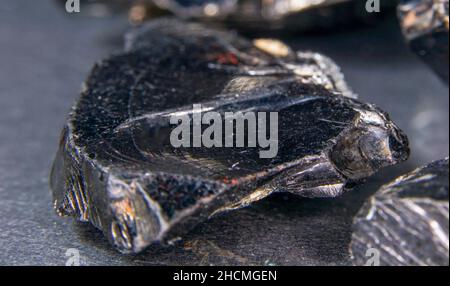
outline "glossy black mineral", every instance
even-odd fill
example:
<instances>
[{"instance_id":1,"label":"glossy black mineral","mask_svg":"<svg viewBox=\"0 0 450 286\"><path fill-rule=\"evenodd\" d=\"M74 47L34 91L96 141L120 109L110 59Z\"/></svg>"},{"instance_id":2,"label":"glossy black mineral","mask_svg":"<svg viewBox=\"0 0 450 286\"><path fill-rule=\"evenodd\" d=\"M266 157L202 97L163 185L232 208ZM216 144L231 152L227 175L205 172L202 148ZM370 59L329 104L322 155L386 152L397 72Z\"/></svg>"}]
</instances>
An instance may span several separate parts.
<instances>
[{"instance_id":1,"label":"glossy black mineral","mask_svg":"<svg viewBox=\"0 0 450 286\"><path fill-rule=\"evenodd\" d=\"M352 239L351 250L353 254L353 260L356 265L365 265L377 251L379 265L420 265L449 265L449 164L447 158L416 170L397 179L393 182L382 187L364 206L354 221L354 233Z\"/></svg>"},{"instance_id":2,"label":"glossy black mineral","mask_svg":"<svg viewBox=\"0 0 450 286\"><path fill-rule=\"evenodd\" d=\"M448 84L449 80L449 0L406 0L401 2L398 9L401 26L404 34L412 50L423 60Z\"/></svg>"},{"instance_id":3,"label":"glossy black mineral","mask_svg":"<svg viewBox=\"0 0 450 286\"><path fill-rule=\"evenodd\" d=\"M63 131L51 178L55 208L60 215L73 216L82 221L89 222L103 231L112 244L122 252L138 252L155 241L165 242L183 235L198 223L217 213L245 206L276 191L285 191L308 197L333 197L342 194L348 185L362 180L381 168L405 160L409 153L407 138L383 112L372 105L360 103L345 83L336 65L326 57L313 53L293 52L281 42L264 39L248 41L230 33L207 29L202 26L168 19L152 22L129 35L125 52L98 63L93 69ZM241 111L278 112L278 154L272 158L260 158L260 148L246 147L221 148L217 147L172 147L168 137L175 126L168 123L172 115L185 114L192 125L192 105L200 103L203 109L220 113Z\"/></svg>"}]
</instances>

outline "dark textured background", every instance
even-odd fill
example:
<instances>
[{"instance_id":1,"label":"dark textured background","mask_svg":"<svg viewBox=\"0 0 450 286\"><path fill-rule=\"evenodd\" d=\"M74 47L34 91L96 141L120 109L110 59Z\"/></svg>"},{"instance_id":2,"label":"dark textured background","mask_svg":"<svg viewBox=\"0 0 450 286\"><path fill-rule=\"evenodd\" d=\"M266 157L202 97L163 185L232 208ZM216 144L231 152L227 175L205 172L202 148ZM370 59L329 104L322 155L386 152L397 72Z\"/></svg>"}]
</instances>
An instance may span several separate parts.
<instances>
[{"instance_id":1,"label":"dark textured background","mask_svg":"<svg viewBox=\"0 0 450 286\"><path fill-rule=\"evenodd\" d=\"M375 103L389 112L402 129L409 135L413 154L408 163L387 169L372 178L365 184L337 199L303 199L288 195L277 195L248 208L218 217L199 226L181 242L171 247L154 246L144 253L136 256L121 255L110 247L100 233L91 227L58 217L54 214L48 182L48 174L58 141L59 133L70 107L77 97L82 82L94 62L121 48L121 35L127 28L127 20L122 17L93 18L66 14L49 0L1 0L0 5L0 265L65 265L67 248L75 248L80 251L82 264L87 265L233 264L284 265L332 265L349 263L348 245L350 241L352 219L364 200L383 183L406 171L433 160L448 156L449 142L449 104L448 89L406 48L393 18L373 27L359 28L345 31L289 37L285 40L295 48L324 52L341 65L349 83L364 101Z\"/></svg>"}]
</instances>

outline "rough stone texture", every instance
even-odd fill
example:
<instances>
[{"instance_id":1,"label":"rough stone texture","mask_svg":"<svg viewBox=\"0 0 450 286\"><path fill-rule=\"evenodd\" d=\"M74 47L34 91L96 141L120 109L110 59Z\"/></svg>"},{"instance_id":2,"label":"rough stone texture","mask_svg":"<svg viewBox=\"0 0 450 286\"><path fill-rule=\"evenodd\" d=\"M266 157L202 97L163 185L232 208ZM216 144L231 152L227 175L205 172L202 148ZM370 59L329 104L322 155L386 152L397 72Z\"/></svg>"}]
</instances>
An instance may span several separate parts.
<instances>
[{"instance_id":1,"label":"rough stone texture","mask_svg":"<svg viewBox=\"0 0 450 286\"><path fill-rule=\"evenodd\" d=\"M449 0L405 0L399 5L398 12L403 32L412 50L424 61L448 84L449 80Z\"/></svg>"},{"instance_id":2,"label":"rough stone texture","mask_svg":"<svg viewBox=\"0 0 450 286\"><path fill-rule=\"evenodd\" d=\"M369 249L375 249L379 251L380 265L416 265L420 266L433 265L449 265L449 167L448 158L443 160L434 162L426 166L400 177L393 182L382 187L364 206L355 219L351 248L355 265L364 265L369 258L365 255Z\"/></svg>"},{"instance_id":3,"label":"rough stone texture","mask_svg":"<svg viewBox=\"0 0 450 286\"><path fill-rule=\"evenodd\" d=\"M172 19L162 19L148 24L128 37L127 52L100 62L93 70L63 132L60 146L51 175L56 210L61 215L75 216L82 221L88 221L103 231L106 237L122 252L139 252L154 242L171 240L182 237L198 223L217 213L243 207L277 192L289 192L306 197L335 197L342 194L348 186L365 179L380 169L406 160L409 155L408 140L384 112L371 105L359 103L346 85L337 67L328 59L318 54L294 52L279 42L264 40L247 41L234 34L207 29L198 24L191 24ZM260 158L262 148L242 147L191 147L173 148L169 138L174 127L168 120L176 114L187 114L191 125L196 115L191 106L202 103L202 109L223 114L227 112L278 112L278 152L274 158Z\"/></svg>"},{"instance_id":4,"label":"rough stone texture","mask_svg":"<svg viewBox=\"0 0 450 286\"><path fill-rule=\"evenodd\" d=\"M344 71L348 82L364 101L375 103L388 112L409 136L411 147L414 151L407 162L378 173L365 184L337 198L306 199L287 194L276 194L249 207L219 216L199 225L174 247L153 246L139 255L122 255L112 248L101 233L91 226L55 216L48 184L48 174L57 145L58 137L70 107L79 95L77 91L95 61L121 49L123 32L127 29L128 19L120 17L94 18L65 14L50 0L1 0L0 5L0 62L8 68L0 68L0 135L0 265L64 265L68 257L64 255L68 249L75 248L80 252L82 265L237 265L245 264L260 265L268 264L285 265L336 265L349 264L349 250L352 219L365 200L383 184L419 166L448 155L449 106L448 88L413 55L405 45L396 20L392 19L374 27L364 27L326 34L305 35L282 38L296 49L320 51L337 61Z\"/></svg>"}]
</instances>

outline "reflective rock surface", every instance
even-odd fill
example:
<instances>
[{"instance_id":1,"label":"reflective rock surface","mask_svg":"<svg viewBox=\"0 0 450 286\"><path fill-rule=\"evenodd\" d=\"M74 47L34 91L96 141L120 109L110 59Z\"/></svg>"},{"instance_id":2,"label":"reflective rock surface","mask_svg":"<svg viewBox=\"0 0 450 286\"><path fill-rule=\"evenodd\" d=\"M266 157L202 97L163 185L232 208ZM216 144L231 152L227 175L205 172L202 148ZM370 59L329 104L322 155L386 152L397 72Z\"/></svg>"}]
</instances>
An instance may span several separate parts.
<instances>
[{"instance_id":1,"label":"reflective rock surface","mask_svg":"<svg viewBox=\"0 0 450 286\"><path fill-rule=\"evenodd\" d=\"M449 0L405 0L399 5L398 12L403 32L412 50L424 61L448 84L449 80Z\"/></svg>"},{"instance_id":2,"label":"reflective rock surface","mask_svg":"<svg viewBox=\"0 0 450 286\"><path fill-rule=\"evenodd\" d=\"M126 52L99 63L93 70L63 132L59 151L53 167L51 182L58 214L74 216L83 221L88 221L103 231L113 245L123 252L139 252L154 241L171 241L183 235L194 226L212 215L246 206L275 192L284 191L307 197L334 197L340 195L351 185L365 179L381 168L406 160L409 154L408 140L383 111L371 105L358 102L333 62L325 57L314 53L293 52L281 42L263 39L250 42L233 34L207 29L199 25L164 19L149 24L128 36ZM196 113L192 111L192 104L201 104L204 109L222 114L229 111L279 112L278 154L274 158L259 158L260 149L247 147L219 148L174 148L168 140L174 127L169 124L169 118L175 114L186 114L191 125Z\"/></svg>"},{"instance_id":3,"label":"reflective rock surface","mask_svg":"<svg viewBox=\"0 0 450 286\"><path fill-rule=\"evenodd\" d=\"M449 166L448 158L430 164L398 178L393 182L382 187L365 205L355 219L351 249L355 265L366 265L371 255L377 255L381 265L449 265Z\"/></svg>"}]
</instances>

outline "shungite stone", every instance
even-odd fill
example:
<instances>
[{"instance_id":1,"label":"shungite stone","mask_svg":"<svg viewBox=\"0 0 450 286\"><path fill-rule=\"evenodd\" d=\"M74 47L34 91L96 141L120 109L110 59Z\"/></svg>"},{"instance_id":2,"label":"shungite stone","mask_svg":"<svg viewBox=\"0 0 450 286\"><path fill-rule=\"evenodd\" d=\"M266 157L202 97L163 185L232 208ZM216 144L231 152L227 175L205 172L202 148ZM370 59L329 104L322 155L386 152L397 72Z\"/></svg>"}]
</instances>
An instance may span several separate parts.
<instances>
[{"instance_id":1,"label":"shungite stone","mask_svg":"<svg viewBox=\"0 0 450 286\"><path fill-rule=\"evenodd\" d=\"M201 25L182 22L171 19L162 19L150 23L128 35L125 52L98 63L93 69L63 131L51 176L55 208L60 215L77 217L79 221L90 222L101 230L113 245L122 252L139 252L154 241L168 242L183 235L197 224L216 214L245 206L274 192L285 191L307 197L333 197L341 194L352 185L366 178L381 168L407 159L409 152L407 138L390 119L388 115L373 105L360 103L345 83L337 66L327 58L316 53L294 52L281 42L264 39L248 41L234 34L205 28ZM228 111L278 112L278 155L273 158L259 158L259 148L246 147L220 148L206 148L172 147L169 138L174 126L169 124L169 116L176 114L187 114L192 125L192 104L202 104L202 108L222 114Z\"/></svg>"},{"instance_id":2,"label":"shungite stone","mask_svg":"<svg viewBox=\"0 0 450 286\"><path fill-rule=\"evenodd\" d=\"M403 0L398 9L402 30L412 50L423 60L448 84L449 80L449 0Z\"/></svg>"},{"instance_id":3,"label":"shungite stone","mask_svg":"<svg viewBox=\"0 0 450 286\"><path fill-rule=\"evenodd\" d=\"M370 248L378 251L380 265L449 265L449 166L448 158L443 160L434 162L422 168L416 170L397 179L393 182L382 187L364 206L354 221L354 232L351 247L353 255L353 260L356 265L364 265L370 257L365 256Z\"/></svg>"}]
</instances>

